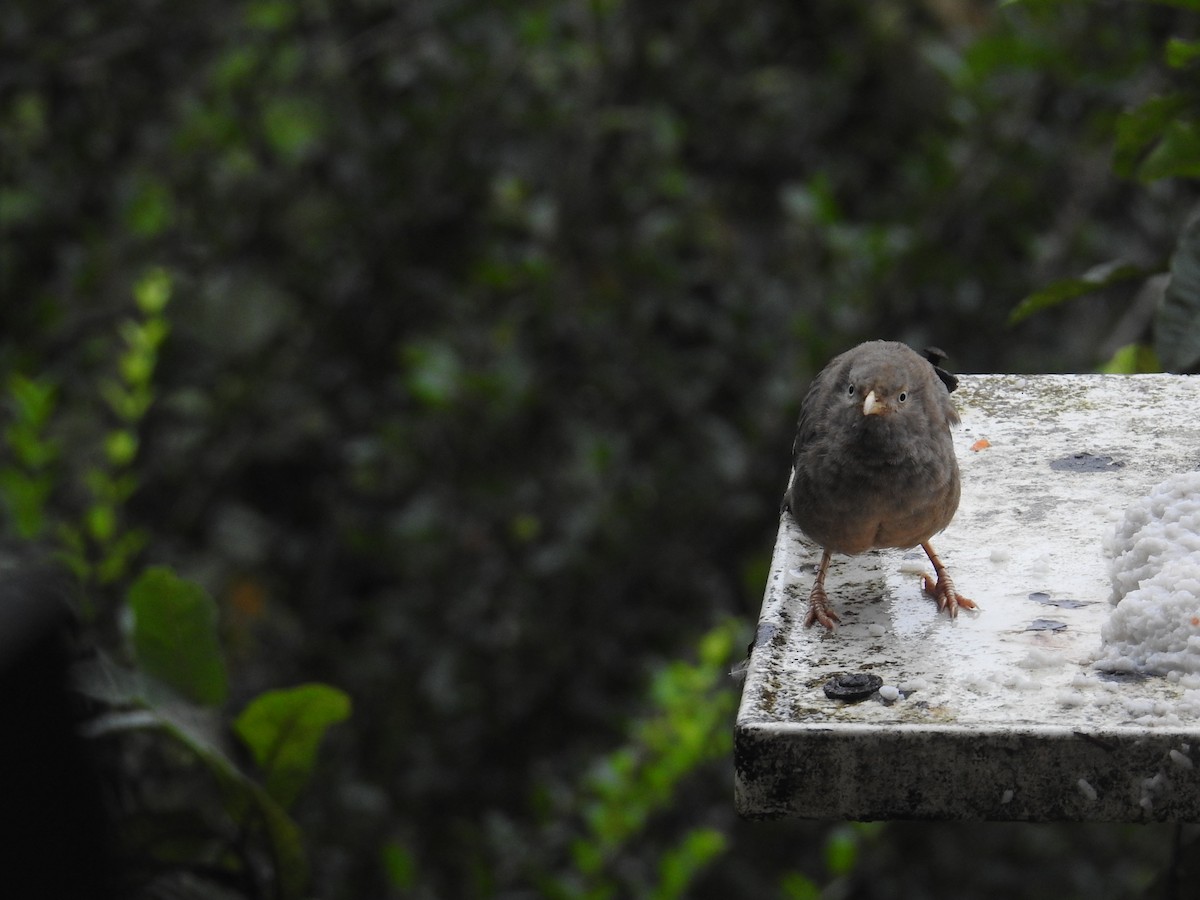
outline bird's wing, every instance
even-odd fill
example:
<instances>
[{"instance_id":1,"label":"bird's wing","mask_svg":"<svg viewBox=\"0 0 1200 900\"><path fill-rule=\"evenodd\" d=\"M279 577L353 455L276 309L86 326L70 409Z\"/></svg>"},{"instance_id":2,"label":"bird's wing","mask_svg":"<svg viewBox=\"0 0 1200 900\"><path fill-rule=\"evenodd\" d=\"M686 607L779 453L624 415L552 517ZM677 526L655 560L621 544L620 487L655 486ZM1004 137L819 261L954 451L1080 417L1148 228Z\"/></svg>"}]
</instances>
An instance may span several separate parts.
<instances>
[{"instance_id":1,"label":"bird's wing","mask_svg":"<svg viewBox=\"0 0 1200 900\"><path fill-rule=\"evenodd\" d=\"M827 392L826 385L832 377L829 373L831 367L827 366L816 375L810 385L801 404L792 450L792 468L788 484L781 502L781 509L796 513L792 508L792 501L799 458L809 444L816 439L818 433L816 423L824 396Z\"/></svg>"},{"instance_id":2,"label":"bird's wing","mask_svg":"<svg viewBox=\"0 0 1200 900\"><path fill-rule=\"evenodd\" d=\"M801 404L792 451L793 467L806 446L816 438L818 431L816 423L824 399L828 392L828 384L834 378L832 366L827 366L816 375L810 385Z\"/></svg>"}]
</instances>

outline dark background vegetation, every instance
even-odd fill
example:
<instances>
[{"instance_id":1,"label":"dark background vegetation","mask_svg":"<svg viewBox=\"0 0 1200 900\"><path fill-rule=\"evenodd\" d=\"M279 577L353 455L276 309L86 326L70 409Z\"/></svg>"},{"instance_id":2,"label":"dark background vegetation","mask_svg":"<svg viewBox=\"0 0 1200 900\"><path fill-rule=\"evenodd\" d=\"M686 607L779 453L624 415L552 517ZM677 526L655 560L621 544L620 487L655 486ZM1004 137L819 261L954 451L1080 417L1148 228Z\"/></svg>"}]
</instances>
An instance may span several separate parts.
<instances>
[{"instance_id":1,"label":"dark background vegetation","mask_svg":"<svg viewBox=\"0 0 1200 900\"><path fill-rule=\"evenodd\" d=\"M350 694L353 716L329 732L311 785L294 810L309 849L312 897L621 896L817 896L1134 896L1168 865L1172 831L1156 827L749 824L733 818L727 737L737 685L719 678L750 634L758 610L798 402L808 377L833 354L862 339L883 337L945 348L957 372L1085 372L1150 334L1154 282L1139 278L1008 325L1021 297L1109 262L1162 271L1197 195L1189 180L1113 169L1122 113L1194 80L1194 69L1164 61L1167 41L1196 34L1197 14L1149 3L757 2L260 0L79 2L17 0L0 10L0 370L54 386L46 517L68 523L88 513L87 477L113 421L97 388L114 371L138 279L161 267L172 288L148 413L136 421L135 489L118 503L121 521L147 535L128 570L154 562L202 584L217 601L231 683L230 712L262 690L316 679ZM707 708L721 713L672 776L641 725ZM98 612L85 634L119 657L123 578L78 589ZM645 814L605 845L596 814L622 788L646 802ZM141 777L130 753L110 757L112 779ZM145 878L130 892L167 897L163 884ZM186 879L170 895L218 896ZM672 858L682 834L703 836Z\"/></svg>"}]
</instances>

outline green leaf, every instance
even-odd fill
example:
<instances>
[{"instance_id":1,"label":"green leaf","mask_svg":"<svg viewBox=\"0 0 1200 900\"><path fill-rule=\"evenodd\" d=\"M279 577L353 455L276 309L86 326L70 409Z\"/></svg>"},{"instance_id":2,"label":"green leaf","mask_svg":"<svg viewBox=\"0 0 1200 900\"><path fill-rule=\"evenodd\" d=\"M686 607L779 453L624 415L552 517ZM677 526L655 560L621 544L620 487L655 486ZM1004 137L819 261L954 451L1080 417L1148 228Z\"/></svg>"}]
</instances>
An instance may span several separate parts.
<instances>
[{"instance_id":1,"label":"green leaf","mask_svg":"<svg viewBox=\"0 0 1200 900\"><path fill-rule=\"evenodd\" d=\"M0 469L0 494L13 517L15 530L19 537L28 539L38 537L45 528L45 508L47 499L53 489L53 479L48 477L31 477L13 468Z\"/></svg>"},{"instance_id":2,"label":"green leaf","mask_svg":"<svg viewBox=\"0 0 1200 900\"><path fill-rule=\"evenodd\" d=\"M821 896L821 891L817 884L810 878L799 872L791 872L784 875L780 882L781 894L788 900L818 900Z\"/></svg>"},{"instance_id":3,"label":"green leaf","mask_svg":"<svg viewBox=\"0 0 1200 900\"><path fill-rule=\"evenodd\" d=\"M284 97L270 101L263 111L263 126L268 140L280 157L289 162L301 162L314 149L324 131L324 122L319 107L305 99Z\"/></svg>"},{"instance_id":4,"label":"green leaf","mask_svg":"<svg viewBox=\"0 0 1200 900\"><path fill-rule=\"evenodd\" d=\"M94 504L86 510L84 517L87 532L97 543L103 543L109 540L115 532L116 526L116 514L114 509L106 504Z\"/></svg>"},{"instance_id":5,"label":"green leaf","mask_svg":"<svg viewBox=\"0 0 1200 900\"><path fill-rule=\"evenodd\" d=\"M1141 161L1152 146L1160 140L1170 124L1176 120L1190 105L1189 99L1180 93L1151 98L1136 108L1121 115L1116 124L1116 137L1113 167L1117 174L1123 177L1134 177Z\"/></svg>"},{"instance_id":6,"label":"green leaf","mask_svg":"<svg viewBox=\"0 0 1200 900\"><path fill-rule=\"evenodd\" d=\"M1099 372L1106 374L1135 374L1161 372L1162 368L1153 349L1143 344L1129 344L1118 349L1109 361L1100 367Z\"/></svg>"},{"instance_id":7,"label":"green leaf","mask_svg":"<svg viewBox=\"0 0 1200 900\"><path fill-rule=\"evenodd\" d=\"M858 855L859 843L856 835L851 829L838 827L834 829L829 836L825 849L825 860L827 868L832 875L836 876L849 874L853 871Z\"/></svg>"},{"instance_id":8,"label":"green leaf","mask_svg":"<svg viewBox=\"0 0 1200 900\"><path fill-rule=\"evenodd\" d=\"M714 628L701 637L697 648L699 659L702 665L711 670L723 670L733 651L735 638L740 627L734 620L729 620L722 625Z\"/></svg>"},{"instance_id":9,"label":"green leaf","mask_svg":"<svg viewBox=\"0 0 1200 900\"><path fill-rule=\"evenodd\" d=\"M104 556L96 565L96 575L101 584L111 584L123 578L128 570L134 557L143 550L149 541L149 536L143 529L132 529L121 534L105 548Z\"/></svg>"},{"instance_id":10,"label":"green leaf","mask_svg":"<svg viewBox=\"0 0 1200 900\"><path fill-rule=\"evenodd\" d=\"M1165 56L1168 65L1174 68L1185 68L1200 58L1200 41L1188 40L1177 38L1172 38L1167 41Z\"/></svg>"},{"instance_id":11,"label":"green leaf","mask_svg":"<svg viewBox=\"0 0 1200 900\"><path fill-rule=\"evenodd\" d=\"M81 528L69 523L58 523L55 533L63 549L56 556L64 565L68 567L79 582L87 582L93 569L87 558L87 543ZM85 594L81 601L82 610L89 619L94 611L90 598Z\"/></svg>"},{"instance_id":12,"label":"green leaf","mask_svg":"<svg viewBox=\"0 0 1200 900\"><path fill-rule=\"evenodd\" d=\"M660 875L658 884L650 896L655 900L668 900L684 896L689 886L704 867L725 851L727 844L726 835L714 829L696 829L689 832L679 846L664 855L660 863Z\"/></svg>"},{"instance_id":13,"label":"green leaf","mask_svg":"<svg viewBox=\"0 0 1200 900\"><path fill-rule=\"evenodd\" d=\"M216 59L212 66L210 79L213 85L223 91L235 90L252 82L262 54L260 48L256 45L249 46L233 46Z\"/></svg>"},{"instance_id":14,"label":"green leaf","mask_svg":"<svg viewBox=\"0 0 1200 900\"><path fill-rule=\"evenodd\" d=\"M288 27L296 17L299 5L285 0L256 0L247 6L245 14L245 22L253 28L268 32L280 31Z\"/></svg>"},{"instance_id":15,"label":"green leaf","mask_svg":"<svg viewBox=\"0 0 1200 900\"><path fill-rule=\"evenodd\" d=\"M1060 280L1022 299L1009 316L1009 325L1015 325L1035 313L1074 298L1085 295L1124 281L1145 278L1154 270L1115 261L1094 268L1080 277Z\"/></svg>"},{"instance_id":16,"label":"green leaf","mask_svg":"<svg viewBox=\"0 0 1200 900\"><path fill-rule=\"evenodd\" d=\"M319 744L329 726L346 719L351 711L350 698L343 692L325 684L313 683L288 689L266 692L251 702L234 723L235 731L251 751L256 762L265 775L267 792L285 808L292 803L307 783L314 765Z\"/></svg>"},{"instance_id":17,"label":"green leaf","mask_svg":"<svg viewBox=\"0 0 1200 900\"><path fill-rule=\"evenodd\" d=\"M573 864L578 871L587 876L593 876L601 870L604 864L604 857L603 852L596 842L580 838L572 842L570 850Z\"/></svg>"},{"instance_id":18,"label":"green leaf","mask_svg":"<svg viewBox=\"0 0 1200 900\"><path fill-rule=\"evenodd\" d=\"M129 589L126 598L132 617L132 644L139 664L146 673L169 685L187 698L202 704L217 705L225 700L227 693L227 676L218 641L216 604L200 586L180 578L166 567L153 567L146 570Z\"/></svg>"},{"instance_id":19,"label":"green leaf","mask_svg":"<svg viewBox=\"0 0 1200 900\"><path fill-rule=\"evenodd\" d=\"M1200 216L1196 216L1186 225L1171 260L1169 282L1157 310L1154 328L1155 350L1164 370L1172 372L1194 372L1200 369Z\"/></svg>"},{"instance_id":20,"label":"green leaf","mask_svg":"<svg viewBox=\"0 0 1200 900\"><path fill-rule=\"evenodd\" d=\"M114 414L123 421L133 423L141 420L154 400L154 391L143 384L134 385L127 388L115 379L103 379L99 386L100 394Z\"/></svg>"},{"instance_id":21,"label":"green leaf","mask_svg":"<svg viewBox=\"0 0 1200 900\"><path fill-rule=\"evenodd\" d=\"M139 178L132 195L124 210L126 224L134 234L143 237L154 237L171 226L175 216L175 204L169 186L156 176L146 174Z\"/></svg>"},{"instance_id":22,"label":"green leaf","mask_svg":"<svg viewBox=\"0 0 1200 900\"><path fill-rule=\"evenodd\" d=\"M401 891L410 890L417 885L417 863L412 853L397 841L393 840L384 844L381 853L382 862L390 887Z\"/></svg>"},{"instance_id":23,"label":"green leaf","mask_svg":"<svg viewBox=\"0 0 1200 900\"><path fill-rule=\"evenodd\" d=\"M114 429L107 434L104 440L105 454L109 463L115 467L125 467L132 462L137 453L139 440L136 433L128 429Z\"/></svg>"},{"instance_id":24,"label":"green leaf","mask_svg":"<svg viewBox=\"0 0 1200 900\"><path fill-rule=\"evenodd\" d=\"M56 442L43 438L39 431L25 423L16 423L4 432L15 459L25 468L32 472L40 472L44 470L59 457L59 447Z\"/></svg>"},{"instance_id":25,"label":"green leaf","mask_svg":"<svg viewBox=\"0 0 1200 900\"><path fill-rule=\"evenodd\" d=\"M155 360L155 352L169 331L168 322L156 312L146 311L147 318L143 321L130 319L121 323L119 331L128 348L125 356L145 360L152 367ZM157 292L148 291L142 295L147 298L147 304L165 302L162 295Z\"/></svg>"},{"instance_id":26,"label":"green leaf","mask_svg":"<svg viewBox=\"0 0 1200 900\"><path fill-rule=\"evenodd\" d=\"M53 411L56 402L57 388L52 382L42 379L27 378L20 375L13 375L9 381L9 392L18 409L18 415L21 420L28 423L36 428L40 428L49 418Z\"/></svg>"},{"instance_id":27,"label":"green leaf","mask_svg":"<svg viewBox=\"0 0 1200 900\"><path fill-rule=\"evenodd\" d=\"M1137 177L1144 183L1171 177L1200 178L1200 123L1190 119L1180 119L1171 122L1166 126L1160 139L1150 151L1137 169Z\"/></svg>"},{"instance_id":28,"label":"green leaf","mask_svg":"<svg viewBox=\"0 0 1200 900\"><path fill-rule=\"evenodd\" d=\"M147 384L151 379L155 363L154 355L143 352L138 348L123 355L118 362L118 368L124 383L135 387Z\"/></svg>"}]
</instances>

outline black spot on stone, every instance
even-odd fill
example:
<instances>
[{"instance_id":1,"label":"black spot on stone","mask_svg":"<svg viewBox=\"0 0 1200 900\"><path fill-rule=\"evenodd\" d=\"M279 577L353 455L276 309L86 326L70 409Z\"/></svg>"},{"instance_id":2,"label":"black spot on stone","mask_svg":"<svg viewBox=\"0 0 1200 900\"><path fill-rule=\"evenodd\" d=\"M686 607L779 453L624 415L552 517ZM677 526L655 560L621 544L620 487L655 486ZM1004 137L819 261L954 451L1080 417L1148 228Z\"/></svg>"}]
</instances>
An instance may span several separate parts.
<instances>
[{"instance_id":1,"label":"black spot on stone","mask_svg":"<svg viewBox=\"0 0 1200 900\"><path fill-rule=\"evenodd\" d=\"M824 684L824 692L828 698L850 702L862 700L868 697L880 688L884 682L879 676L868 673L850 673L837 675Z\"/></svg>"},{"instance_id":2,"label":"black spot on stone","mask_svg":"<svg viewBox=\"0 0 1200 900\"><path fill-rule=\"evenodd\" d=\"M1082 473L1089 473L1114 470L1124 467L1124 462L1105 455L1095 455L1088 452L1079 452L1050 462L1050 468L1057 471L1064 471Z\"/></svg>"}]
</instances>

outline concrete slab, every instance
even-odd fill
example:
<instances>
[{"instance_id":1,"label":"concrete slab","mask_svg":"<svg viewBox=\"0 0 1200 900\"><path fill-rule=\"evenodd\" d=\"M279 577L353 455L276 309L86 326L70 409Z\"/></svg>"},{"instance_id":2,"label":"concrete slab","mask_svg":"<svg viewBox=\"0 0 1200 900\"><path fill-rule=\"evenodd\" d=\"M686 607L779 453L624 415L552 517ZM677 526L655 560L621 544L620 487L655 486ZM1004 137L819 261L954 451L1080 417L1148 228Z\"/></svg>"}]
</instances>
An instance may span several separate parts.
<instances>
[{"instance_id":1,"label":"concrete slab","mask_svg":"<svg viewBox=\"0 0 1200 900\"><path fill-rule=\"evenodd\" d=\"M1102 626L1111 614L1109 566L1101 543L1130 504L1170 475L1200 467L1200 376L1040 376L968 375L954 396L963 420L954 437L962 471L963 495L957 518L933 543L963 593L979 602L982 611L950 620L921 592L920 571L931 571L921 551L882 551L853 559L836 556L825 586L843 624L833 633L801 625L820 552L783 515L735 730L736 802L739 813L758 819L789 816L864 820L906 818L1049 821L1200 821L1200 678L1108 674L1095 669ZM885 687L860 702L830 700L822 688L834 675L871 672Z\"/></svg>"}]
</instances>

